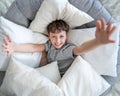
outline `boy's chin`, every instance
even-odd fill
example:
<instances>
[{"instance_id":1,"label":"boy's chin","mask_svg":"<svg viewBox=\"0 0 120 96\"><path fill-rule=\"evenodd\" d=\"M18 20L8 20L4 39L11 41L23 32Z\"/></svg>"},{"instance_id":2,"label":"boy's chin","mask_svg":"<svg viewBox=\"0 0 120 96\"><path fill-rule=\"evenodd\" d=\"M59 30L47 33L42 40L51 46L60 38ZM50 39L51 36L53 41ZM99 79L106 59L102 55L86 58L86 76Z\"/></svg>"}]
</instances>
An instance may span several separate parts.
<instances>
[{"instance_id":1,"label":"boy's chin","mask_svg":"<svg viewBox=\"0 0 120 96\"><path fill-rule=\"evenodd\" d=\"M63 48L62 47L62 46L53 46L57 49Z\"/></svg>"}]
</instances>

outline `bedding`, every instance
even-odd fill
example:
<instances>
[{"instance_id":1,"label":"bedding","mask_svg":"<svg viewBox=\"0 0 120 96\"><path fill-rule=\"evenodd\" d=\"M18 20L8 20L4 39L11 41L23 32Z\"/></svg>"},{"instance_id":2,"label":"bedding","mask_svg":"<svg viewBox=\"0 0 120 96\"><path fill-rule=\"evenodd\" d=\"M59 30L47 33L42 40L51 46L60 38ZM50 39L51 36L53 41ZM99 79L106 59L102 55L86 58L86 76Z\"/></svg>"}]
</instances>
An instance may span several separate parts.
<instances>
[{"instance_id":1,"label":"bedding","mask_svg":"<svg viewBox=\"0 0 120 96\"><path fill-rule=\"evenodd\" d=\"M46 33L47 35L46 29L47 25L53 21L57 20L62 19L68 23L69 24L70 28L74 28L78 26L80 26L87 23L92 21L93 19L93 18L89 16L89 15L84 12L80 10L79 10L68 2L68 0L44 0L41 6L36 15L34 20L31 23L29 28L33 31L42 33Z\"/></svg>"},{"instance_id":2,"label":"bedding","mask_svg":"<svg viewBox=\"0 0 120 96\"><path fill-rule=\"evenodd\" d=\"M54 62L53 62L44 66L36 68L37 71L41 74L49 79L56 84L60 81L61 77L59 71L57 63L57 61L56 61Z\"/></svg>"},{"instance_id":3,"label":"bedding","mask_svg":"<svg viewBox=\"0 0 120 96\"><path fill-rule=\"evenodd\" d=\"M14 0L0 0L0 15L4 15L7 11Z\"/></svg>"},{"instance_id":4,"label":"bedding","mask_svg":"<svg viewBox=\"0 0 120 96\"><path fill-rule=\"evenodd\" d=\"M1 89L1 92L8 96L64 96L61 94L63 94L59 87L54 83L52 82L43 75L38 71L32 68L25 65L25 64L20 62L13 57L14 58L11 58L9 66L5 76L5 78L2 85L1 86L0 91Z\"/></svg>"},{"instance_id":5,"label":"bedding","mask_svg":"<svg viewBox=\"0 0 120 96\"><path fill-rule=\"evenodd\" d=\"M4 38L4 37L6 34L11 36L14 42L18 44L27 43L45 43L48 39L47 37L41 34L35 33L34 33L30 30L24 27L14 23L8 20L1 16L0 19L0 26L1 24L0 28L2 32L0 32L1 39ZM18 60L23 62L23 63L32 67L37 67L39 66L42 53L38 52L39 53L14 53L13 56ZM0 64L0 71L6 71L8 64L9 60L7 59L9 59L6 55L6 53L2 52L2 47L0 50L1 55L0 53L0 58L2 58L2 62ZM3 40L1 40L0 42L2 45L3 41Z\"/></svg>"},{"instance_id":6,"label":"bedding","mask_svg":"<svg viewBox=\"0 0 120 96\"><path fill-rule=\"evenodd\" d=\"M117 72L116 68L117 64L118 48L119 42L119 37L120 23L114 23L113 25L117 26L117 29L116 30L111 37L111 39L115 40L116 41L115 43L102 46L99 46L101 47L95 49L90 52L87 53L81 56L85 59L85 60L91 64L92 64L93 68L100 74L102 75L106 75L115 77L117 76ZM79 29L70 30L69 35L69 37L68 42L78 45L80 45L85 42L94 38L95 38L95 32L96 28L94 26L93 28ZM104 60L104 64L103 62Z\"/></svg>"},{"instance_id":7,"label":"bedding","mask_svg":"<svg viewBox=\"0 0 120 96\"><path fill-rule=\"evenodd\" d=\"M18 61L13 57L11 58L10 63L6 72L6 74L3 83L0 88L1 92L7 95L14 96L14 95L19 96L84 96L96 96L96 94L98 95L104 92L110 85L91 67L89 63L88 63L80 57L78 56L75 60L70 68L67 72L60 81L58 85L58 86L52 82L39 72L35 69L28 66ZM79 87L77 91L76 86L76 84L77 86L79 82ZM85 90L86 94L82 91ZM98 87L96 89L96 83ZM79 63L81 65L78 67ZM89 78L91 80L88 80L88 76ZM85 72L87 71L88 73ZM72 89L70 88L73 87ZM67 84L67 88L66 86Z\"/></svg>"},{"instance_id":8,"label":"bedding","mask_svg":"<svg viewBox=\"0 0 120 96\"><path fill-rule=\"evenodd\" d=\"M73 62L71 66L67 71L63 77L58 84L58 85L63 91L65 95L66 96L98 96L102 94L108 87L109 87L111 86L107 83L105 83L106 81L102 78L101 77L94 69L91 65L91 64L87 62L82 58L79 56L77 56L75 60ZM79 83L79 87L78 85ZM97 84L97 88L96 86Z\"/></svg>"},{"instance_id":9,"label":"bedding","mask_svg":"<svg viewBox=\"0 0 120 96\"><path fill-rule=\"evenodd\" d=\"M13 3L7 12L4 16L6 18L21 25L26 26L28 27L30 23L34 18L38 10L41 5L41 2L42 4L43 0L24 0L26 1L22 0L16 0L14 4ZM86 12L95 19L94 21L88 24L84 24L86 25L81 27L83 28L84 27L88 27L95 26L96 19L97 21L100 17L101 19L101 16L105 18L106 22L107 22L111 20L112 20L113 23L114 21L114 20L109 12L104 8L99 1L100 0L69 0L70 3L79 9L85 12Z\"/></svg>"},{"instance_id":10,"label":"bedding","mask_svg":"<svg viewBox=\"0 0 120 96\"><path fill-rule=\"evenodd\" d=\"M72 4L78 8L82 10L87 12L88 13L90 12L92 17L94 16L95 21L101 17L98 16L102 16L105 17L106 21L108 21L112 19L112 21L115 21L111 18L114 17L117 22L119 22L120 20L119 16L120 16L119 10L119 6L120 2L119 0L109 1L111 0L100 0L102 3L104 6L102 6L100 2L99 1L99 0L68 0L72 3L70 4ZM29 21L29 25L28 22L27 22L28 25L25 25L24 20L23 21L21 17L20 19L19 17L18 22L20 22L24 25L22 26L29 26L30 22L31 21L33 20L36 13L43 0L17 0L17 3L15 4L19 10L23 15L25 18L26 16L28 21ZM106 80L112 84L112 86L108 92L100 96L119 96L120 92L119 90L120 90L119 86L120 84L120 78L119 74L118 75L117 82L116 81L115 86L113 82L116 80L109 78L111 77L106 76L107 78ZM9 5L11 4L11 0L1 0L0 3L1 4L5 6L9 3ZM17 17L15 13L19 13L15 11L13 11L14 13L13 17L12 15L11 17L13 21L21 15L17 14ZM9 7L3 8L3 6L0 6L0 10L2 14L6 12L8 8ZM119 61L120 63L120 53L119 51L118 58L118 59L117 69L120 69L120 67L118 67L120 65ZM85 27L91 27L89 26L91 24L91 26L95 26L95 22L92 23L91 22L88 26L88 24L87 23L84 27L83 25L82 28ZM11 10L10 8L7 13L9 12L9 14L6 15L6 14L3 16L7 15L6 16L6 18L11 15L12 11L9 10ZM4 77L4 72L0 72L0 81L2 80L1 78ZM15 7L11 9L13 10L16 10ZM116 72L120 73L120 70L116 70L118 71ZM97 16L93 14L95 14L100 14ZM107 10L105 9L106 7L107 9ZM1 93L0 96L2 96ZM111 89L112 87L112 91ZM107 93L108 95L106 95ZM90 11L91 10L93 11ZM112 17L111 16L112 14ZM109 94L108 93L109 91Z\"/></svg>"}]
</instances>

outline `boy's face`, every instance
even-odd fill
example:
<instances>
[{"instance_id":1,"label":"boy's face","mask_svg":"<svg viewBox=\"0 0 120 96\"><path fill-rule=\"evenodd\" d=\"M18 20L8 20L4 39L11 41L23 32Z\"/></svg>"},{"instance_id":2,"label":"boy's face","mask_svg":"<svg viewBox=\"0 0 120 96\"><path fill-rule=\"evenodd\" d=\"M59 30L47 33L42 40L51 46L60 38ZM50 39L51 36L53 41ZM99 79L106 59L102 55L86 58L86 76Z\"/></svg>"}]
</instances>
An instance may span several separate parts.
<instances>
[{"instance_id":1,"label":"boy's face","mask_svg":"<svg viewBox=\"0 0 120 96\"><path fill-rule=\"evenodd\" d=\"M54 33L50 32L49 34L49 38L53 46L58 49L62 47L65 43L67 39L68 35L67 35L66 31L56 32L58 31L60 30L55 30L57 31Z\"/></svg>"}]
</instances>

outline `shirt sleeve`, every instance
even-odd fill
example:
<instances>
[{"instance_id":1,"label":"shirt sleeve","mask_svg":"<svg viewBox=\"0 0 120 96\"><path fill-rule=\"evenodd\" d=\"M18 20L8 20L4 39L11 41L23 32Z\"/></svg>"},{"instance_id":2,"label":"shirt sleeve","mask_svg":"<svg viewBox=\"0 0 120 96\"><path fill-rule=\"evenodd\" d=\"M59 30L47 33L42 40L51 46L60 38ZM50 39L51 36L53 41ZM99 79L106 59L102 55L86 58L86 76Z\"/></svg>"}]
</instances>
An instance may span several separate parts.
<instances>
[{"instance_id":1,"label":"shirt sleeve","mask_svg":"<svg viewBox=\"0 0 120 96\"><path fill-rule=\"evenodd\" d=\"M48 40L45 44L45 51L47 52L49 49L51 45L50 41Z\"/></svg>"}]
</instances>

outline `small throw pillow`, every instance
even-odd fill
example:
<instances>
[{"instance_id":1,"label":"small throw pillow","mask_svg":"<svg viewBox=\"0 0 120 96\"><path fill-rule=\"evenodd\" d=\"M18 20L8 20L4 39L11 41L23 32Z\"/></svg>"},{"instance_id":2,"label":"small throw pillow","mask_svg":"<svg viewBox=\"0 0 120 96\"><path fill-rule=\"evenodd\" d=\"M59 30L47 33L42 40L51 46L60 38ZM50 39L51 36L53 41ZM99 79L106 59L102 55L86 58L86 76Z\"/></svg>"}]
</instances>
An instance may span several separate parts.
<instances>
[{"instance_id":1,"label":"small throw pillow","mask_svg":"<svg viewBox=\"0 0 120 96\"><path fill-rule=\"evenodd\" d=\"M7 34L10 35L14 42L18 44L23 43L45 43L48 39L47 37L39 33L35 33L34 31L34 33L30 30L29 29L22 26L16 24L8 20L3 17L0 17L0 42L1 46L3 44L3 40L2 40ZM38 67L40 63L41 55L41 53L15 53L13 54L14 58L15 58L23 63L32 67ZM9 58L7 57L6 53L2 52L2 48L0 45L0 58L2 58L2 60L0 62L0 71L5 71L7 68L9 62Z\"/></svg>"},{"instance_id":2,"label":"small throw pillow","mask_svg":"<svg viewBox=\"0 0 120 96\"><path fill-rule=\"evenodd\" d=\"M59 71L57 62L53 62L51 63L46 65L38 68L36 69L39 73L43 75L49 79L53 82L57 84L60 80L61 79L60 72Z\"/></svg>"},{"instance_id":3,"label":"small throw pillow","mask_svg":"<svg viewBox=\"0 0 120 96\"><path fill-rule=\"evenodd\" d=\"M118 52L119 36L120 25L119 23L115 23L117 24L113 24L117 26L117 29L116 30L111 37L111 38L117 42L101 46L95 49L90 51L91 52L86 53L83 55L82 55L86 61L90 63L92 66L99 74L104 75L115 76L117 75L116 70L117 60ZM86 29L81 29L71 30L71 32L69 32L69 38L68 42L75 43L73 44L80 45L86 41L90 40L94 38L95 38L95 32L96 28L88 28Z\"/></svg>"},{"instance_id":4,"label":"small throw pillow","mask_svg":"<svg viewBox=\"0 0 120 96\"><path fill-rule=\"evenodd\" d=\"M93 18L89 16L89 15L78 9L69 3L68 0L44 0L35 17L35 18L30 25L29 29L30 28L33 31L39 32L43 33L46 32L46 28L49 23L57 19L62 19L67 22L70 26L70 28L73 28L84 24L89 22L93 20Z\"/></svg>"},{"instance_id":5,"label":"small throw pillow","mask_svg":"<svg viewBox=\"0 0 120 96\"><path fill-rule=\"evenodd\" d=\"M7 96L63 96L63 94L60 88L55 84L48 79L35 69L25 65L25 64L22 63L18 61L14 58L13 57L10 61L10 63L6 72L6 74L3 82L1 86L0 91Z\"/></svg>"},{"instance_id":6,"label":"small throw pillow","mask_svg":"<svg viewBox=\"0 0 120 96\"><path fill-rule=\"evenodd\" d=\"M63 91L65 95L66 96L99 96L106 90L110 87L110 85L93 69L91 65L82 58L79 55L73 62L71 66L67 71L61 80L58 85Z\"/></svg>"}]
</instances>

